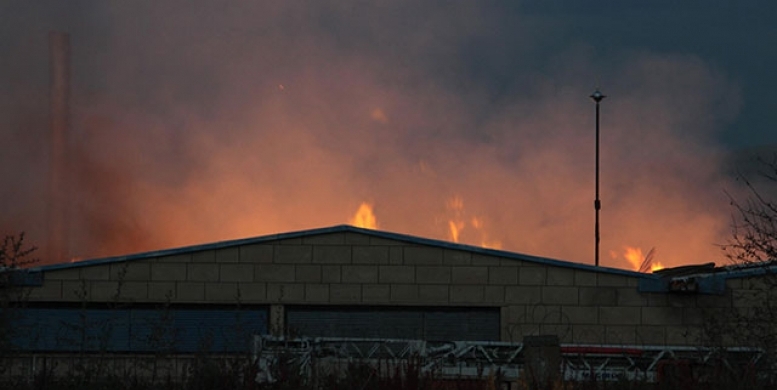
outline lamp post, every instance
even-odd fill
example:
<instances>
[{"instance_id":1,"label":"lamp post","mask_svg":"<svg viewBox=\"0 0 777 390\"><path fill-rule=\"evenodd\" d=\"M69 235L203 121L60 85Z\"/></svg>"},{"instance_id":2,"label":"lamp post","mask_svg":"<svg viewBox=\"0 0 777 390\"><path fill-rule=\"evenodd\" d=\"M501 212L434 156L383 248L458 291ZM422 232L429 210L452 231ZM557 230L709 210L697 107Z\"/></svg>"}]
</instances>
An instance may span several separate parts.
<instances>
[{"instance_id":1,"label":"lamp post","mask_svg":"<svg viewBox=\"0 0 777 390\"><path fill-rule=\"evenodd\" d=\"M601 202L599 196L599 170L600 162L599 164L600 156L599 148L600 130L600 103L606 96L601 93L597 88L590 98L594 100L596 104L596 122L595 145L595 198L594 202L595 216L595 266L599 266L599 249L600 237L599 214L601 207Z\"/></svg>"}]
</instances>

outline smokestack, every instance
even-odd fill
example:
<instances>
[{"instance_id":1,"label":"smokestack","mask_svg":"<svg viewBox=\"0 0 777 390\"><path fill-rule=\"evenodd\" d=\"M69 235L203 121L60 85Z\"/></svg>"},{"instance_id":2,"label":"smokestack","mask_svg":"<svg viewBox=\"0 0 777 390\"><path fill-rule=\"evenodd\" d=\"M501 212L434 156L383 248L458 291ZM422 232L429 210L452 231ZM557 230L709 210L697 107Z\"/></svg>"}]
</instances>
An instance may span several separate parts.
<instances>
[{"instance_id":1,"label":"smokestack","mask_svg":"<svg viewBox=\"0 0 777 390\"><path fill-rule=\"evenodd\" d=\"M47 240L48 262L55 263L66 261L69 255L68 218L69 179L68 175L69 169L67 151L70 122L70 109L69 105L70 91L70 43L69 34L60 32L49 32L50 71L50 129L51 133L48 205L48 235Z\"/></svg>"}]
</instances>

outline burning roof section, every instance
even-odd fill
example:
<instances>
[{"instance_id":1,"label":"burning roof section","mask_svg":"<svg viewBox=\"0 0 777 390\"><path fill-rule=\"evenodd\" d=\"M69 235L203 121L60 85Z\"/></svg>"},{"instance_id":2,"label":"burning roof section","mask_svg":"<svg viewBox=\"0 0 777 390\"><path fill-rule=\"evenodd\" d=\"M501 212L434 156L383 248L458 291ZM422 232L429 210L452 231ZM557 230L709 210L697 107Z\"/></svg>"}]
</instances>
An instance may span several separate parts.
<instances>
[{"instance_id":1,"label":"burning roof section","mask_svg":"<svg viewBox=\"0 0 777 390\"><path fill-rule=\"evenodd\" d=\"M445 249L456 250L548 266L568 268L585 271L634 277L638 278L638 291L648 293L717 294L725 293L727 279L751 277L777 272L777 261L760 264L716 267L714 263L667 268L651 273L642 273L634 271L578 263L444 241L345 225L337 226L282 233L251 238L233 240L120 256L41 266L25 270L31 277L19 278L29 285L39 285L42 281L42 274L49 271L147 259L162 256L175 255L245 245L267 243L278 240L312 237L318 235L341 233L353 233L414 244Z\"/></svg>"},{"instance_id":2,"label":"burning roof section","mask_svg":"<svg viewBox=\"0 0 777 390\"><path fill-rule=\"evenodd\" d=\"M597 272L644 278L655 278L655 276L628 270L590 265L499 250L482 247L424 238L403 234L356 227L349 225L340 225L336 226L269 235L252 238L241 239L170 249L121 256L93 259L69 263L62 263L30 268L30 272L42 272L112 263L117 263L152 258L162 256L183 254L207 250L221 249L241 245L259 244L278 240L310 237L318 235L341 233L355 233L380 238L404 242L411 244L463 251L549 266L562 267Z\"/></svg>"}]
</instances>

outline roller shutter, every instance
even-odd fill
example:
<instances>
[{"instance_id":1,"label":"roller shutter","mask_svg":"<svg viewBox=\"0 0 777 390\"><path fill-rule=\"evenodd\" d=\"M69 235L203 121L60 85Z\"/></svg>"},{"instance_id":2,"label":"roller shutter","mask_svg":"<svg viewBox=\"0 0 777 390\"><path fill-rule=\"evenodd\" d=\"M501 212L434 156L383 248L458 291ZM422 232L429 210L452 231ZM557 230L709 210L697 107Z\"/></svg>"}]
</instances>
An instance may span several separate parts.
<instances>
[{"instance_id":1,"label":"roller shutter","mask_svg":"<svg viewBox=\"0 0 777 390\"><path fill-rule=\"evenodd\" d=\"M13 321L13 333L10 338L13 346L26 351L150 352L249 352L252 334L267 334L268 313L267 308L253 308L238 311L226 308L188 308L176 307L164 310L152 309L90 309L68 308L28 308L15 310Z\"/></svg>"},{"instance_id":2,"label":"roller shutter","mask_svg":"<svg viewBox=\"0 0 777 390\"><path fill-rule=\"evenodd\" d=\"M288 307L286 313L287 330L293 335L313 337L346 337L412 339L437 340L459 340L498 341L500 337L499 308L453 308L444 310L431 308L362 308L356 307L342 308L320 307Z\"/></svg>"}]
</instances>

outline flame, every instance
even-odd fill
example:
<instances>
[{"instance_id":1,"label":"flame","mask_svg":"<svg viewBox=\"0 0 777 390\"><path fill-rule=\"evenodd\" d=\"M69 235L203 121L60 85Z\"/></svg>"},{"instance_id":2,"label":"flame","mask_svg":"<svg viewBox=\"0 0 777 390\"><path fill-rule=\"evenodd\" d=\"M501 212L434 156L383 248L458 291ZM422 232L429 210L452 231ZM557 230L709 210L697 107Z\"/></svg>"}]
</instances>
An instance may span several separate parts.
<instances>
[{"instance_id":1,"label":"flame","mask_svg":"<svg viewBox=\"0 0 777 390\"><path fill-rule=\"evenodd\" d=\"M356 227L371 229L378 229L377 221L373 211L373 206L366 202L362 202L359 207L357 211L353 217L349 219L348 223Z\"/></svg>"},{"instance_id":2,"label":"flame","mask_svg":"<svg viewBox=\"0 0 777 390\"><path fill-rule=\"evenodd\" d=\"M459 237L460 233L466 226L464 222L451 220L448 221L449 231L449 235L452 241L458 243L459 241Z\"/></svg>"},{"instance_id":3,"label":"flame","mask_svg":"<svg viewBox=\"0 0 777 390\"><path fill-rule=\"evenodd\" d=\"M456 195L446 201L446 208L453 213L452 217L448 219L448 235L450 240L457 243L463 241L474 241L472 240L462 240L462 232L469 227L468 231L474 231L480 236L479 243L481 247L493 249L501 249L502 245L500 241L489 238L485 228L485 223L483 219L474 215L468 219L464 216L464 202L461 196Z\"/></svg>"},{"instance_id":4,"label":"flame","mask_svg":"<svg viewBox=\"0 0 777 390\"><path fill-rule=\"evenodd\" d=\"M458 243L459 241L462 230L466 227L466 222L463 220L461 215L463 210L463 202L462 198L458 196L454 196L454 197L446 201L446 208L454 213L454 216L448 220L449 238L452 241Z\"/></svg>"},{"instance_id":5,"label":"flame","mask_svg":"<svg viewBox=\"0 0 777 390\"><path fill-rule=\"evenodd\" d=\"M645 254L643 254L642 248L626 246L623 256L631 265L634 270L642 272L647 272L645 261L648 261L648 257L653 257L652 250ZM649 262L650 272L654 272L666 268L661 262L650 260Z\"/></svg>"},{"instance_id":6,"label":"flame","mask_svg":"<svg viewBox=\"0 0 777 390\"><path fill-rule=\"evenodd\" d=\"M446 201L446 208L454 213L454 216L448 220L449 236L450 240L457 243L459 242L462 231L466 226L466 223L463 218L462 215L464 207L463 200L460 196L454 196L454 197Z\"/></svg>"},{"instance_id":7,"label":"flame","mask_svg":"<svg viewBox=\"0 0 777 390\"><path fill-rule=\"evenodd\" d=\"M641 248L633 247L626 246L623 256L631 265L634 270L639 270L644 260L644 256Z\"/></svg>"}]
</instances>

